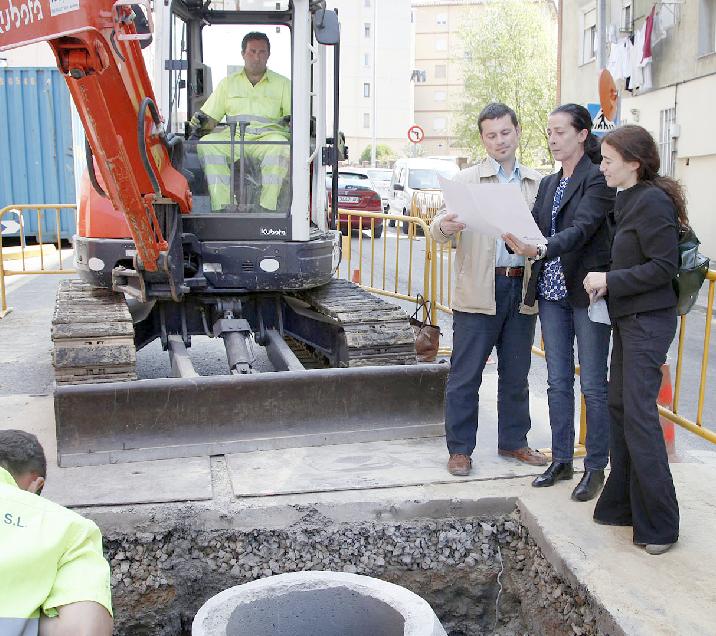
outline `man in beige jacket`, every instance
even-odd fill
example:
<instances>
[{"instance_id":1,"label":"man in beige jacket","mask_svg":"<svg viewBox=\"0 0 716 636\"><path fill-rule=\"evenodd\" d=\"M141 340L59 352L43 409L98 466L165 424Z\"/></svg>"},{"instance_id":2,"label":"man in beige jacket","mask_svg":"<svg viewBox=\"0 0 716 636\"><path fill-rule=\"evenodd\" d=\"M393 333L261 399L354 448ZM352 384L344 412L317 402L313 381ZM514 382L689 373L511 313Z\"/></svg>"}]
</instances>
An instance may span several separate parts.
<instances>
[{"instance_id":1,"label":"man in beige jacket","mask_svg":"<svg viewBox=\"0 0 716 636\"><path fill-rule=\"evenodd\" d=\"M478 423L479 390L486 361L494 346L498 350L498 454L533 465L547 465L547 458L527 445L527 434L530 429L528 379L535 328L537 307L524 306L524 292L530 277L530 262L523 257L509 252L501 239L464 230L465 226L456 220L456 215L443 209L431 223L430 232L438 242L447 242L461 231L455 258L455 289L453 295L453 350L446 392L446 436L449 453L448 469L451 474L461 476L469 474L472 466L471 456L475 448ZM469 183L518 183L529 209L533 207L542 175L518 162L515 155L520 135L520 129L515 112L505 104L491 103L479 115L478 126L488 157L482 162L459 173L454 180Z\"/></svg>"}]
</instances>

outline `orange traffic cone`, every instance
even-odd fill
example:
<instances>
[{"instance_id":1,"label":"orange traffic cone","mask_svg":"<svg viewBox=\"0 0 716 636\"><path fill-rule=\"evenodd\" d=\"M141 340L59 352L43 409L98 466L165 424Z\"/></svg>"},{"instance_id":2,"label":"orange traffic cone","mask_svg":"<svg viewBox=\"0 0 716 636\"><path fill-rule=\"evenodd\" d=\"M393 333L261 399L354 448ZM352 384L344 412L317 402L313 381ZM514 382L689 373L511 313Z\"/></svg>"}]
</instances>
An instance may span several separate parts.
<instances>
[{"instance_id":1,"label":"orange traffic cone","mask_svg":"<svg viewBox=\"0 0 716 636\"><path fill-rule=\"evenodd\" d=\"M354 269L352 274L351 281L352 282L359 285L361 284L361 274L360 269L355 268L357 269Z\"/></svg>"},{"instance_id":2,"label":"orange traffic cone","mask_svg":"<svg viewBox=\"0 0 716 636\"><path fill-rule=\"evenodd\" d=\"M657 404L671 409L673 405L673 395L669 363L661 365L662 379L661 384L657 400ZM660 415L660 421L667 452L671 457L675 452L675 427L673 422L665 417Z\"/></svg>"}]
</instances>

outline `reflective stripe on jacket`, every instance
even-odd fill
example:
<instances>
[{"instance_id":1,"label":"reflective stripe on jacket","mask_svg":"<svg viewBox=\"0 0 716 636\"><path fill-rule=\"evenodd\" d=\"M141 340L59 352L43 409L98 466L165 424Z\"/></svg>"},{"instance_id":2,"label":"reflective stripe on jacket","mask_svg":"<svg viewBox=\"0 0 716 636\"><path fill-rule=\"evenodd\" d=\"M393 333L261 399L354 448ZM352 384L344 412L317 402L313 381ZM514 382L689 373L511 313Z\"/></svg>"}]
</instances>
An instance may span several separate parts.
<instances>
[{"instance_id":1,"label":"reflective stripe on jacket","mask_svg":"<svg viewBox=\"0 0 716 636\"><path fill-rule=\"evenodd\" d=\"M223 79L201 108L204 113L218 122L225 116L253 115L247 134L261 134L278 130L285 130L285 126L278 123L280 119L291 113L291 82L283 76L267 69L260 81L253 86L243 69Z\"/></svg>"}]
</instances>

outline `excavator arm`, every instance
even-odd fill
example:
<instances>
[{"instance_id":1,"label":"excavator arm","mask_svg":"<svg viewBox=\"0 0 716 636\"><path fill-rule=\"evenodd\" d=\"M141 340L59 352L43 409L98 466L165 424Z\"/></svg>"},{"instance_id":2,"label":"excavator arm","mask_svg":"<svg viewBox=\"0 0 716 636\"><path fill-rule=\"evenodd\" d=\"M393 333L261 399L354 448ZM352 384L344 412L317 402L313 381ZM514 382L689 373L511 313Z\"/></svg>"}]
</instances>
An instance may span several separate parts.
<instances>
[{"instance_id":1,"label":"excavator arm","mask_svg":"<svg viewBox=\"0 0 716 636\"><path fill-rule=\"evenodd\" d=\"M191 195L186 179L171 164L168 142L162 126L153 91L141 52L140 41L152 35L137 32L137 6L142 6L151 28L150 0L4 0L0 0L0 51L46 40L53 50L85 129L87 139L110 200L126 217L141 267L149 271L156 271L162 254L168 247L156 217L154 204L159 201L176 203L183 214L191 210Z\"/></svg>"}]
</instances>

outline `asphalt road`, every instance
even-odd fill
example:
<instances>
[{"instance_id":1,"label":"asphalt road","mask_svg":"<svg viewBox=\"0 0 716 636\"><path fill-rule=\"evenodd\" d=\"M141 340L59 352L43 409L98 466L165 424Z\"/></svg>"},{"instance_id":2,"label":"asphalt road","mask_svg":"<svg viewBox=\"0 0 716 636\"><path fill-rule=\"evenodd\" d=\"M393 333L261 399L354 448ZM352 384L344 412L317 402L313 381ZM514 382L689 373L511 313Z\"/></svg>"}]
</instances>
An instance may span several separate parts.
<instances>
[{"instance_id":1,"label":"asphalt road","mask_svg":"<svg viewBox=\"0 0 716 636\"><path fill-rule=\"evenodd\" d=\"M55 292L60 276L14 276L7 278L8 302L15 310L0 321L0 395L17 394L46 394L52 391L50 324ZM412 249L413 265L410 278L410 293L414 295L423 291L423 270L425 243L423 236L410 239L395 229L386 227L383 237L375 241L373 254L368 234L364 233L362 239L354 236L351 242L350 268L346 252L340 271L343 277L357 269L359 260L363 261L362 283L379 289L404 291L408 289L408 266ZM698 304L687 317L683 369L678 411L690 420L695 418L697 409L706 312L705 307L708 288L705 284ZM189 352L197 371L203 375L225 374L229 371L222 342L204 337L194 337ZM156 341L138 353L138 373L141 378L165 377L169 375L169 360ZM688 451L716 450L710 443L677 426L677 451L686 458ZM531 392L545 396L547 383L545 362L536 355L533 359L530 381ZM705 391L702 421L708 429L716 430L716 392ZM452 322L449 314L440 311L441 345L449 348L452 338ZM712 340L709 352L711 361L706 386L716 386L716 335ZM263 349L256 347L257 367L262 370L270 368ZM677 343L675 339L669 357L673 374L676 365ZM406 301L396 300L407 312L412 313L415 304ZM62 256L66 267L71 266L71 254L67 250ZM495 363L486 366L486 374L496 374ZM447 305L447 284L443 282L443 302ZM442 259L444 275L448 272L446 255ZM535 344L540 344L538 330ZM358 258L362 248L362 259Z\"/></svg>"}]
</instances>

